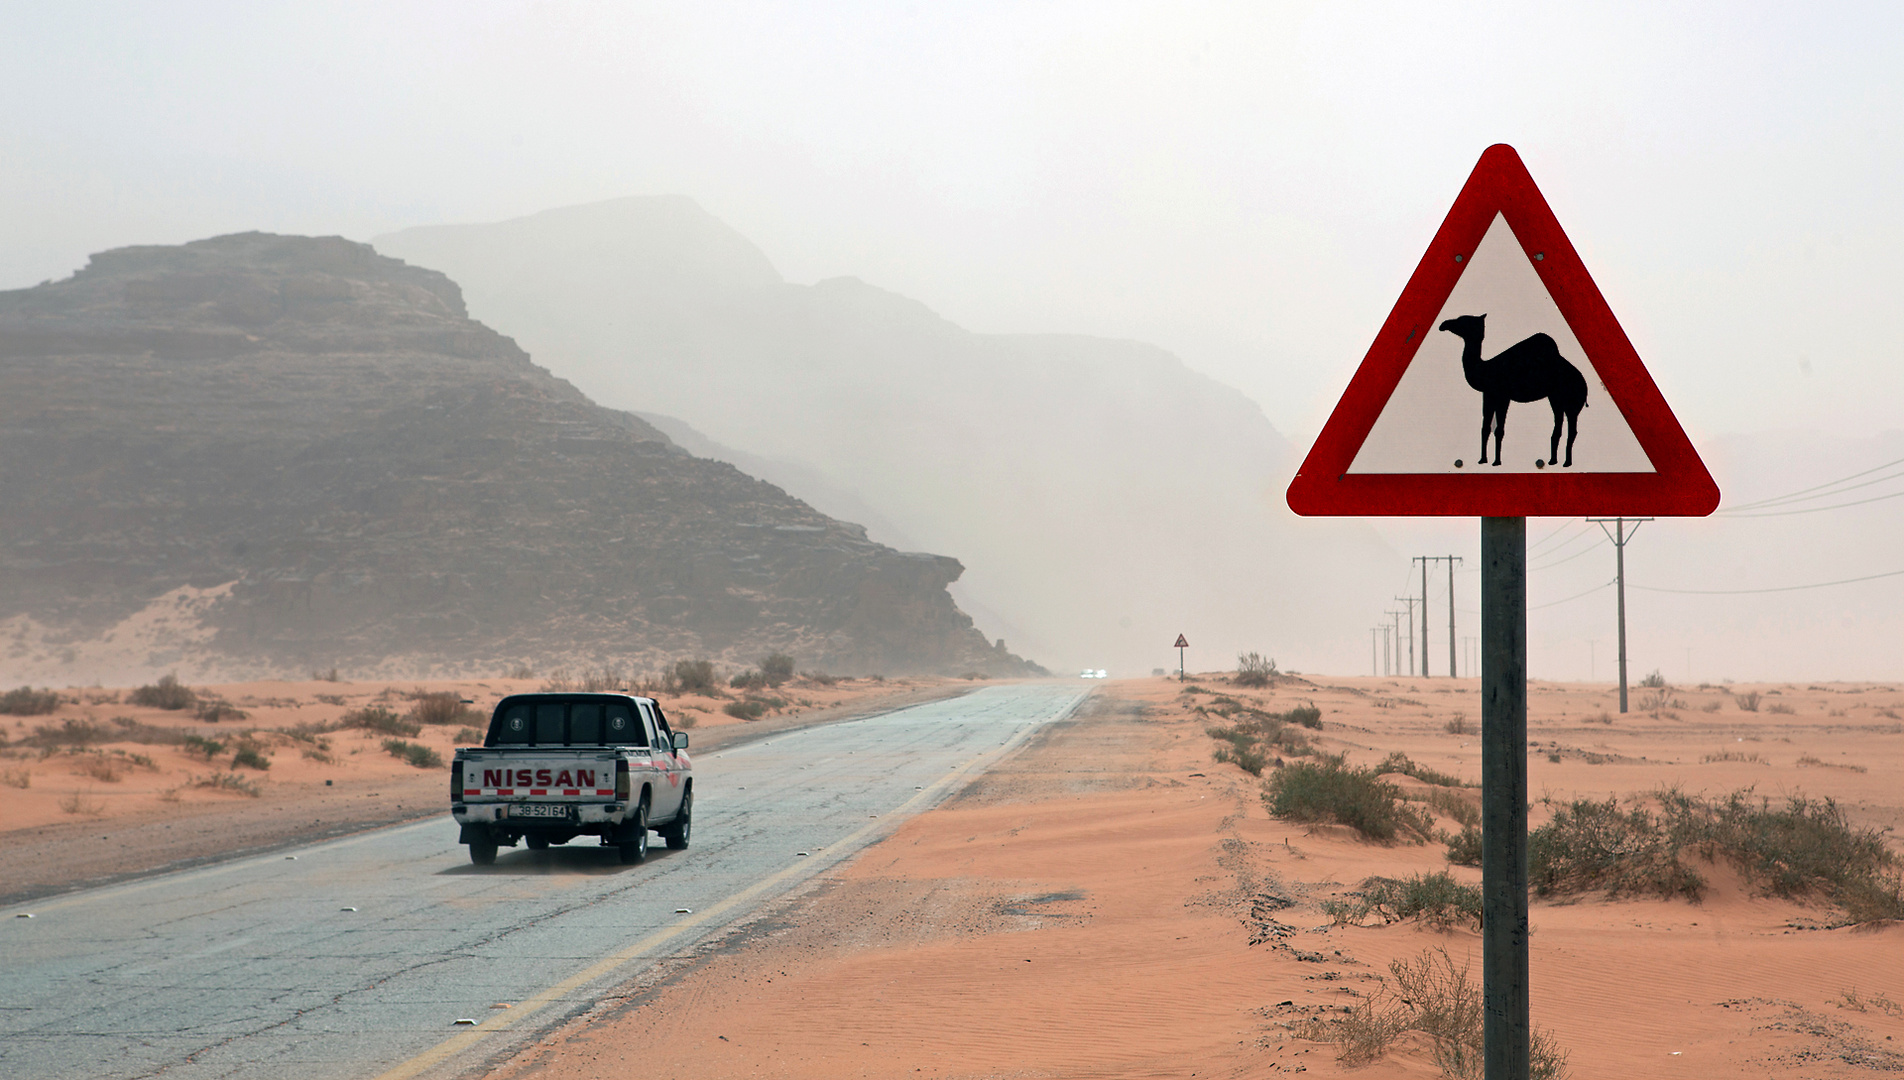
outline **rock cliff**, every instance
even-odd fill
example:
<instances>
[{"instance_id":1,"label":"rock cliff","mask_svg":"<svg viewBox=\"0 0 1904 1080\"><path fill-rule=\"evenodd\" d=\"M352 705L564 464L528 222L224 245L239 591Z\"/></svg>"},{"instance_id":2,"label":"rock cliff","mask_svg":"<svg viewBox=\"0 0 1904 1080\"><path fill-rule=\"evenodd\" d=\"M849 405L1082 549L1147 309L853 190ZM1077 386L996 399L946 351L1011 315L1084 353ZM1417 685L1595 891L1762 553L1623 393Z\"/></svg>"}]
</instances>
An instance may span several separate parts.
<instances>
[{"instance_id":1,"label":"rock cliff","mask_svg":"<svg viewBox=\"0 0 1904 1080\"><path fill-rule=\"evenodd\" d=\"M802 666L845 672L969 671L1017 675L1032 667L980 635L946 592L963 568L951 557L898 552L729 465L692 456L641 418L598 406L501 335L470 319L452 280L345 240L248 233L171 246L109 250L68 279L0 297L0 669L15 678L100 678L172 667L237 674L330 669L391 674L488 671L507 665L653 664L691 655L745 663L772 649L791 653Z\"/></svg>"}]
</instances>

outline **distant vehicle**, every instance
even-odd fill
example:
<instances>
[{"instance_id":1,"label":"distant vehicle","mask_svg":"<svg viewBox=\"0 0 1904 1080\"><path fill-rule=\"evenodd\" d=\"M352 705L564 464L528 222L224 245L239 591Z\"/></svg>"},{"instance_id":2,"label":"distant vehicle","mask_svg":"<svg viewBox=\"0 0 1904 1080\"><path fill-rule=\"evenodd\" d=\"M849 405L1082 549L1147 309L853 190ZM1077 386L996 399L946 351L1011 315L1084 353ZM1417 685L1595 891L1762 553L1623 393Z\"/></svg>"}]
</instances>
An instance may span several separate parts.
<instances>
[{"instance_id":1,"label":"distant vehicle","mask_svg":"<svg viewBox=\"0 0 1904 1080\"><path fill-rule=\"evenodd\" d=\"M537 852L582 835L598 836L603 847L617 847L622 863L640 863L647 855L650 829L659 832L671 849L689 846L693 797L692 769L686 732L672 732L656 700L620 694L539 693L506 696L496 707L482 748L458 748L451 769L452 813L474 864L493 864L499 848L523 842Z\"/></svg>"},{"instance_id":2,"label":"distant vehicle","mask_svg":"<svg viewBox=\"0 0 1904 1080\"><path fill-rule=\"evenodd\" d=\"M1103 679L1108 677L1107 669L1083 669L1080 674L1080 678L1093 679Z\"/></svg>"}]
</instances>

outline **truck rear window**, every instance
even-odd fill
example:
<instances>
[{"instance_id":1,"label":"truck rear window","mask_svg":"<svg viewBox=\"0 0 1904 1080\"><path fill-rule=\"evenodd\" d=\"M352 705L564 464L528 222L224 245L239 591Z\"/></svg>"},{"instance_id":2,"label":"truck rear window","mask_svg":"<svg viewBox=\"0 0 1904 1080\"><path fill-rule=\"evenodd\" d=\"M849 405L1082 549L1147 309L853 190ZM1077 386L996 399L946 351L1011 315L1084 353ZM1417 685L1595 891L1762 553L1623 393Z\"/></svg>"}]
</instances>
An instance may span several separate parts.
<instances>
[{"instance_id":1,"label":"truck rear window","mask_svg":"<svg viewBox=\"0 0 1904 1080\"><path fill-rule=\"evenodd\" d=\"M508 703L495 717L487 745L589 746L611 745L647 745L648 740L630 705L624 702L542 700Z\"/></svg>"}]
</instances>

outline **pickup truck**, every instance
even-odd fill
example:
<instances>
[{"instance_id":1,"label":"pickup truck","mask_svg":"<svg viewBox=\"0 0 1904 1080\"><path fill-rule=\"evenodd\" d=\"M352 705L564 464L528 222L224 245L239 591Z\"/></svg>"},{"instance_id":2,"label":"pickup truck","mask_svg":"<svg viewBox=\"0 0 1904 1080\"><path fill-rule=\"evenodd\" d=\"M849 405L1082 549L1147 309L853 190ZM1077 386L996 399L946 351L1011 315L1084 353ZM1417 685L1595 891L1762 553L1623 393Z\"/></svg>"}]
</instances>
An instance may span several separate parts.
<instances>
[{"instance_id":1,"label":"pickup truck","mask_svg":"<svg viewBox=\"0 0 1904 1080\"><path fill-rule=\"evenodd\" d=\"M692 769L686 732L673 732L656 700L623 694L538 693L507 696L496 706L482 747L458 748L451 766L451 809L473 864L493 864L499 848L523 841L536 852L585 834L600 837L602 846L618 848L622 863L640 863L647 855L650 829L658 831L671 849L689 846L693 797Z\"/></svg>"}]
</instances>

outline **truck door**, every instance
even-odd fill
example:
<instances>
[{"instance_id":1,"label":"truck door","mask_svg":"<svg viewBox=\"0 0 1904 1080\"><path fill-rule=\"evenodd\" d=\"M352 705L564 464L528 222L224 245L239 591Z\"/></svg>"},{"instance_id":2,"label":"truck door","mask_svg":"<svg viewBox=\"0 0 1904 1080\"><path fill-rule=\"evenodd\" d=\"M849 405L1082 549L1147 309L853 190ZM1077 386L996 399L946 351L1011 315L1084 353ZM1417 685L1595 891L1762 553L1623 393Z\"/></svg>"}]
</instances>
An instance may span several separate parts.
<instances>
[{"instance_id":1,"label":"truck door","mask_svg":"<svg viewBox=\"0 0 1904 1080\"><path fill-rule=\"evenodd\" d=\"M677 771L672 747L663 743L652 705L643 701L640 705L642 722L656 771L652 774L653 798L650 809L650 819L659 822L670 820L678 811L682 796L682 775Z\"/></svg>"}]
</instances>

